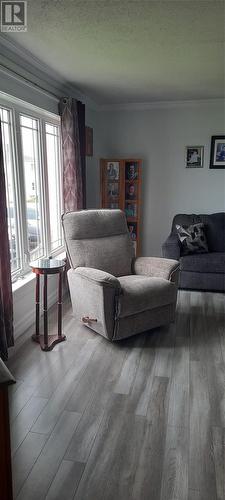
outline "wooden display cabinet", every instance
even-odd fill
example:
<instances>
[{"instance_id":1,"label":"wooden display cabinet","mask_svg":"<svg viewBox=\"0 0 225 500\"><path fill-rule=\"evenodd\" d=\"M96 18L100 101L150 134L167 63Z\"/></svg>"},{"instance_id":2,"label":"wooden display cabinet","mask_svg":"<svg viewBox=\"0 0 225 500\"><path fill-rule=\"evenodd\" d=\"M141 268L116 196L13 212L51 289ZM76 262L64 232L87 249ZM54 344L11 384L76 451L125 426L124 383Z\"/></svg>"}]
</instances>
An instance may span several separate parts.
<instances>
[{"instance_id":1,"label":"wooden display cabinet","mask_svg":"<svg viewBox=\"0 0 225 500\"><path fill-rule=\"evenodd\" d=\"M141 169L142 161L137 159L100 159L101 177L101 207L104 208L114 209L119 208L125 212L128 226L135 249L136 255L139 255L140 247L140 223L141 191Z\"/></svg>"}]
</instances>

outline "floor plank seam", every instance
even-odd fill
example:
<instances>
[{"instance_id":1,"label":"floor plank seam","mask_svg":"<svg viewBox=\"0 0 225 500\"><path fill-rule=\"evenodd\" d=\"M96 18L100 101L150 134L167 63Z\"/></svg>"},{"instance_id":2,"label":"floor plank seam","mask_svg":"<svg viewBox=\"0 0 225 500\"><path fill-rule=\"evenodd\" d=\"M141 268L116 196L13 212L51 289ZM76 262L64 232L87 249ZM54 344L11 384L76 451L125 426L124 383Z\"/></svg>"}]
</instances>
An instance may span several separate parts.
<instances>
[{"instance_id":1,"label":"floor plank seam","mask_svg":"<svg viewBox=\"0 0 225 500\"><path fill-rule=\"evenodd\" d=\"M28 478L33 468L41 454L43 447L44 449L45 444L43 444L42 448L41 448L39 453L34 462L32 467L31 468L28 473L17 493L16 498L17 499L20 493ZM22 444L21 442L21 444L20 447ZM19 448L18 449L19 451Z\"/></svg>"},{"instance_id":2,"label":"floor plank seam","mask_svg":"<svg viewBox=\"0 0 225 500\"><path fill-rule=\"evenodd\" d=\"M18 425L15 434L15 445L26 430L26 435L16 450L18 467L16 480L17 490L16 498L21 500L44 500L56 497L65 500L64 486L70 500L140 500L201 500L223 500L224 444L225 426L217 405L219 401L223 379L225 345L222 338L222 315L216 317L216 312L222 308L221 301L217 303L216 297L211 295L179 291L177 324L114 345L74 323L68 306L64 320L68 326L68 337L73 338L55 351L56 356L44 356L27 341L13 365L20 378L20 392L15 399L16 391L11 394L15 412L20 409L13 422L18 418ZM43 375L40 383L47 384L38 395L36 375ZM26 379L34 382L30 396L26 386ZM41 398L46 401L38 416L34 415L37 408L42 407ZM33 483L40 486L40 499ZM35 429L35 423L44 411L42 419ZM117 385L125 392L114 392ZM53 402L45 412L46 407L51 399ZM33 423L29 429L29 415ZM40 396L40 403L34 400ZM41 471L43 480L38 476Z\"/></svg>"}]
</instances>

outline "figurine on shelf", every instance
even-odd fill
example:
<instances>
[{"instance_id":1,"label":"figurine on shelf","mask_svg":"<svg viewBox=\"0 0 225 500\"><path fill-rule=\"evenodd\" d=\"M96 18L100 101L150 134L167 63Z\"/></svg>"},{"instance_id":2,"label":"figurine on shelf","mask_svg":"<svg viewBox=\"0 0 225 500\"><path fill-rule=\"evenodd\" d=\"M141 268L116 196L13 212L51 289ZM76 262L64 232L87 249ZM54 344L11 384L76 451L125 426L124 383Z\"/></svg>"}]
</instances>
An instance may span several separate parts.
<instances>
[{"instance_id":1,"label":"figurine on shelf","mask_svg":"<svg viewBox=\"0 0 225 500\"><path fill-rule=\"evenodd\" d=\"M128 227L131 239L134 241L136 241L137 237L137 225L135 222L131 224L128 224Z\"/></svg>"},{"instance_id":2,"label":"figurine on shelf","mask_svg":"<svg viewBox=\"0 0 225 500\"><path fill-rule=\"evenodd\" d=\"M117 203L109 203L108 208L113 209L118 209L119 208L119 204Z\"/></svg>"},{"instance_id":3,"label":"figurine on shelf","mask_svg":"<svg viewBox=\"0 0 225 500\"><path fill-rule=\"evenodd\" d=\"M129 223L128 226L129 231L131 239L134 241L136 241L137 237L137 224L135 223Z\"/></svg>"}]
</instances>

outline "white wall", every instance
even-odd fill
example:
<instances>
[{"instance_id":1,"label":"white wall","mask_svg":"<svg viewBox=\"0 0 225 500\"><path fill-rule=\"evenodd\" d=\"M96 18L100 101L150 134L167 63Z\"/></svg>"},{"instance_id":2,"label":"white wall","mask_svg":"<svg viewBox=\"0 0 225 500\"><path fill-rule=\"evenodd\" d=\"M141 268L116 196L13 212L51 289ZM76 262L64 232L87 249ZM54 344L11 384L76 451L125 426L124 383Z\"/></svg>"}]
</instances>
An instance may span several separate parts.
<instances>
[{"instance_id":1,"label":"white wall","mask_svg":"<svg viewBox=\"0 0 225 500\"><path fill-rule=\"evenodd\" d=\"M173 216L177 213L207 213L225 210L225 170L209 170L210 145L211 135L224 134L224 106L222 100L216 101L179 104L154 107L144 110L126 110L102 111L99 115L98 126L95 133L96 137L97 157L135 157L143 159L142 219L142 255L161 255L161 245L169 233ZM186 145L204 145L204 169L187 169L184 165L184 153ZM88 207L99 206L99 165L95 165L87 180L88 184Z\"/></svg>"}]
</instances>

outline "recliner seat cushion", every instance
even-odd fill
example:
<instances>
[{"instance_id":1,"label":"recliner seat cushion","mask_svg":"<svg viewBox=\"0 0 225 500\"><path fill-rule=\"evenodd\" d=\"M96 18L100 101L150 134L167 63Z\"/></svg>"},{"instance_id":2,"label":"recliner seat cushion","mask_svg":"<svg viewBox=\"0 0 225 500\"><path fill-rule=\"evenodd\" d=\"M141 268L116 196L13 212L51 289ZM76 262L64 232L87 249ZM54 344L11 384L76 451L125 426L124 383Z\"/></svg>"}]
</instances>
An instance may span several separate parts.
<instances>
[{"instance_id":1,"label":"recliner seat cushion","mask_svg":"<svg viewBox=\"0 0 225 500\"><path fill-rule=\"evenodd\" d=\"M190 255L184 256L180 258L180 271L186 271L204 273L221 273L225 274L225 252L214 252L213 253L201 254Z\"/></svg>"},{"instance_id":2,"label":"recliner seat cushion","mask_svg":"<svg viewBox=\"0 0 225 500\"><path fill-rule=\"evenodd\" d=\"M167 305L176 301L177 288L174 284L162 278L149 277L137 275L130 275L117 278L121 283L122 292L119 296L118 311L118 315L120 318L125 317L156 308Z\"/></svg>"}]
</instances>

